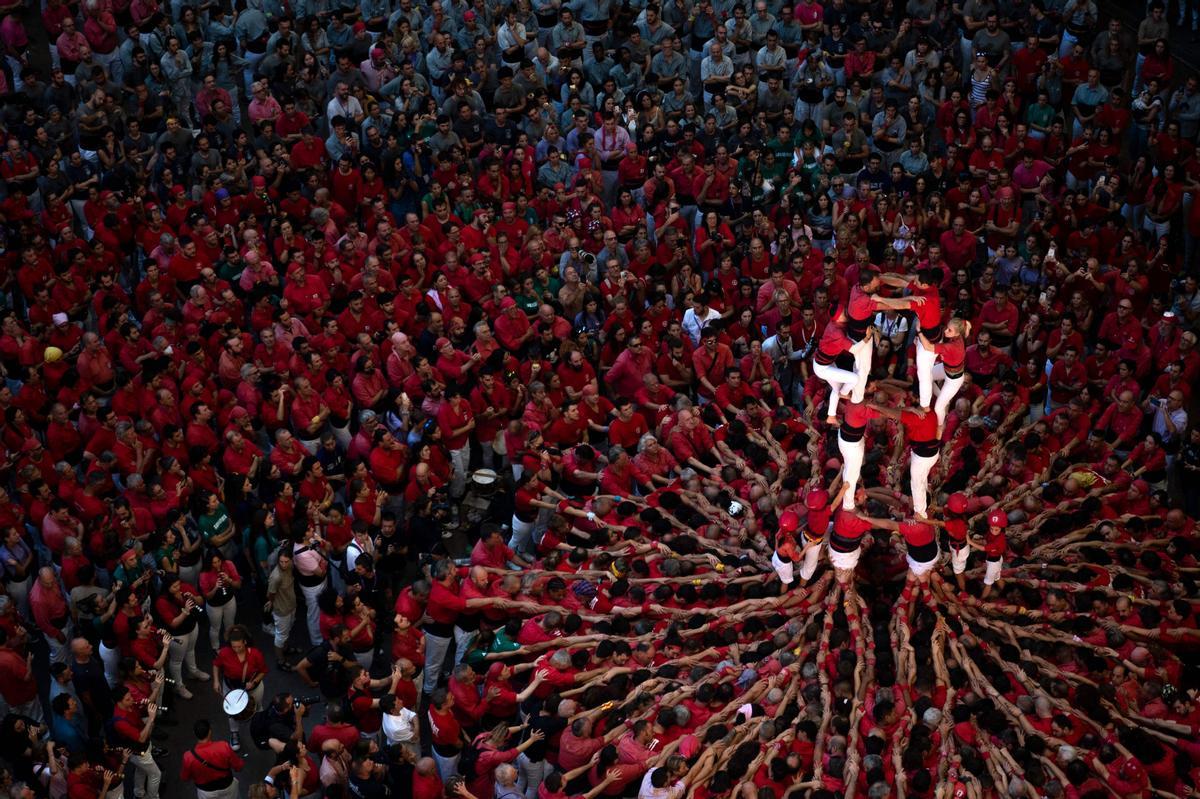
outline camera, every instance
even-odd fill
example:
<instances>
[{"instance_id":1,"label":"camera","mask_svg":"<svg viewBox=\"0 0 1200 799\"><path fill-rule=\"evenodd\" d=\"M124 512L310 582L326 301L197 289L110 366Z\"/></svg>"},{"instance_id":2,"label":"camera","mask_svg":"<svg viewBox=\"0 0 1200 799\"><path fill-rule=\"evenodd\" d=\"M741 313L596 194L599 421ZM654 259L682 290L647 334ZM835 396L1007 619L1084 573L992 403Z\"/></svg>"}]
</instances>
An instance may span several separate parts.
<instances>
[{"instance_id":1,"label":"camera","mask_svg":"<svg viewBox=\"0 0 1200 799\"><path fill-rule=\"evenodd\" d=\"M299 707L302 705L306 707L311 707L315 705L320 704L322 700L319 696L311 695L304 696L298 695L293 696L293 707Z\"/></svg>"}]
</instances>

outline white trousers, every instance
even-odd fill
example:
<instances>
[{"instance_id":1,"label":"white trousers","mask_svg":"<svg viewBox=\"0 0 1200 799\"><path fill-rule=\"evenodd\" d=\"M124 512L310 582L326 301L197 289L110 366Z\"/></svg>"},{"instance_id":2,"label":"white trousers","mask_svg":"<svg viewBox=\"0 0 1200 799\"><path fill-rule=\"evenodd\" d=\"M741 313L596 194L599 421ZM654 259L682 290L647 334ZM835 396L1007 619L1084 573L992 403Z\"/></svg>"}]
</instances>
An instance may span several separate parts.
<instances>
[{"instance_id":1,"label":"white trousers","mask_svg":"<svg viewBox=\"0 0 1200 799\"><path fill-rule=\"evenodd\" d=\"M282 649L286 647L295 619L295 611L285 615L277 613L273 613L274 629L273 644L275 648Z\"/></svg>"},{"instance_id":2,"label":"white trousers","mask_svg":"<svg viewBox=\"0 0 1200 799\"><path fill-rule=\"evenodd\" d=\"M992 560L988 559L985 564L985 574L983 582L984 586L990 586L997 582L1000 578L1003 567L1003 560Z\"/></svg>"},{"instance_id":3,"label":"white trousers","mask_svg":"<svg viewBox=\"0 0 1200 799\"><path fill-rule=\"evenodd\" d=\"M199 671L196 661L195 650L196 644L199 634L199 627L197 624L187 635L177 635L170 638L168 658L168 673L176 682L176 688L183 687L183 668L186 662L188 674L193 674Z\"/></svg>"},{"instance_id":4,"label":"white trousers","mask_svg":"<svg viewBox=\"0 0 1200 799\"><path fill-rule=\"evenodd\" d=\"M132 754L129 758L128 764L136 770L135 786L141 787L138 783L144 781L144 799L159 799L159 789L162 779L162 771L147 748L147 751Z\"/></svg>"},{"instance_id":5,"label":"white trousers","mask_svg":"<svg viewBox=\"0 0 1200 799\"><path fill-rule=\"evenodd\" d=\"M838 445L842 457L843 465L842 470L843 482L846 487L842 502L843 509L852 510L855 506L855 493L865 455L865 436L856 442L845 442L839 434Z\"/></svg>"},{"instance_id":6,"label":"white trousers","mask_svg":"<svg viewBox=\"0 0 1200 799\"><path fill-rule=\"evenodd\" d=\"M794 562L781 560L777 552L772 554L771 564L776 573L785 587L790 585L794 579Z\"/></svg>"},{"instance_id":7,"label":"white trousers","mask_svg":"<svg viewBox=\"0 0 1200 799\"><path fill-rule=\"evenodd\" d=\"M859 561L861 553L861 547L857 547L851 552L840 552L830 548L830 560L835 570L842 571L851 571L855 570Z\"/></svg>"},{"instance_id":8,"label":"white trousers","mask_svg":"<svg viewBox=\"0 0 1200 799\"><path fill-rule=\"evenodd\" d=\"M831 391L827 416L832 417L836 415L838 400L844 391L847 395L852 393L858 379L857 373L842 369L832 365L825 365L814 362L813 369L815 375L829 384Z\"/></svg>"},{"instance_id":9,"label":"white trousers","mask_svg":"<svg viewBox=\"0 0 1200 799\"><path fill-rule=\"evenodd\" d=\"M910 555L906 554L906 561L909 568L913 575L920 577L932 571L936 566L940 557L940 550L930 561L916 561Z\"/></svg>"},{"instance_id":10,"label":"white trousers","mask_svg":"<svg viewBox=\"0 0 1200 799\"><path fill-rule=\"evenodd\" d=\"M940 426L944 425L948 409L965 381L965 372L957 378L946 378L944 364L939 363L933 367L932 374L933 380L941 383L934 407L934 411Z\"/></svg>"},{"instance_id":11,"label":"white trousers","mask_svg":"<svg viewBox=\"0 0 1200 799\"><path fill-rule=\"evenodd\" d=\"M952 543L950 547L952 569L954 574L961 574L965 571L971 549L969 545L965 545L960 548L955 548Z\"/></svg>"},{"instance_id":12,"label":"white trousers","mask_svg":"<svg viewBox=\"0 0 1200 799\"><path fill-rule=\"evenodd\" d=\"M214 653L220 649L223 631L227 631L234 624L237 611L237 600L233 598L223 605L215 607L210 604L206 605L206 610L210 625L209 633L210 643Z\"/></svg>"},{"instance_id":13,"label":"white trousers","mask_svg":"<svg viewBox=\"0 0 1200 799\"><path fill-rule=\"evenodd\" d=\"M465 488L470 456L470 447L469 442L462 447L450 451L453 470L449 491L450 496L454 498L462 497L465 493Z\"/></svg>"},{"instance_id":14,"label":"white trousers","mask_svg":"<svg viewBox=\"0 0 1200 799\"><path fill-rule=\"evenodd\" d=\"M870 337L866 337L861 341L855 344L850 351L855 360L855 373L857 377L851 397L853 402L859 403L863 401L872 363L873 351L873 342Z\"/></svg>"},{"instance_id":15,"label":"white trousers","mask_svg":"<svg viewBox=\"0 0 1200 799\"><path fill-rule=\"evenodd\" d=\"M919 403L921 408L929 409L933 395L933 372L937 357L936 353L925 349L918 340L916 347L916 353L915 362L918 380Z\"/></svg>"},{"instance_id":16,"label":"white trousers","mask_svg":"<svg viewBox=\"0 0 1200 799\"><path fill-rule=\"evenodd\" d=\"M818 566L821 552L824 547L824 544L809 547L805 552L801 567L799 573L800 578L805 581L811 580Z\"/></svg>"},{"instance_id":17,"label":"white trousers","mask_svg":"<svg viewBox=\"0 0 1200 799\"><path fill-rule=\"evenodd\" d=\"M198 788L196 791L197 799L237 799L240 787L237 779L235 778L230 785L223 789L216 791L205 791ZM231 721L231 724L235 723Z\"/></svg>"},{"instance_id":18,"label":"white trousers","mask_svg":"<svg viewBox=\"0 0 1200 799\"><path fill-rule=\"evenodd\" d=\"M318 598L327 586L327 580L323 580L320 584L313 586L300 585L306 603L306 621L311 645L316 646L323 643L323 637L320 631L319 618L319 608L317 602Z\"/></svg>"},{"instance_id":19,"label":"white trousers","mask_svg":"<svg viewBox=\"0 0 1200 799\"><path fill-rule=\"evenodd\" d=\"M910 486L913 502L914 512L921 515L926 514L928 502L928 476L939 460L938 456L921 456L914 453L910 459Z\"/></svg>"},{"instance_id":20,"label":"white trousers","mask_svg":"<svg viewBox=\"0 0 1200 799\"><path fill-rule=\"evenodd\" d=\"M512 549L518 554L524 555L533 551L532 535L536 522L525 522L513 515L511 521L511 528L512 532L508 545Z\"/></svg>"}]
</instances>

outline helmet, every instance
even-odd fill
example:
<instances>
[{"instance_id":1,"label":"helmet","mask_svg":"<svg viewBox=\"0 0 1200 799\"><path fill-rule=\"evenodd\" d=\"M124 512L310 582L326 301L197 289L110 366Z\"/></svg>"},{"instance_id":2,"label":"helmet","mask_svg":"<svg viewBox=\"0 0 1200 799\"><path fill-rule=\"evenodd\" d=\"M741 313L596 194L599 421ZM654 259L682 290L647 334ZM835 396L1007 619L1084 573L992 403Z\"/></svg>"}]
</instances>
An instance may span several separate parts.
<instances>
[{"instance_id":1,"label":"helmet","mask_svg":"<svg viewBox=\"0 0 1200 799\"><path fill-rule=\"evenodd\" d=\"M965 512L967 508L967 496L959 491L950 495L947 501L946 506L948 510L954 513L960 514Z\"/></svg>"},{"instance_id":2,"label":"helmet","mask_svg":"<svg viewBox=\"0 0 1200 799\"><path fill-rule=\"evenodd\" d=\"M44 351L44 361L48 363L57 361L62 359L64 353L59 347L53 346L47 346Z\"/></svg>"},{"instance_id":3,"label":"helmet","mask_svg":"<svg viewBox=\"0 0 1200 799\"><path fill-rule=\"evenodd\" d=\"M798 528L800 520L798 514L791 510L787 510L782 513L779 519L779 530L782 532L792 532Z\"/></svg>"},{"instance_id":4,"label":"helmet","mask_svg":"<svg viewBox=\"0 0 1200 799\"><path fill-rule=\"evenodd\" d=\"M829 505L829 494L825 489L817 488L810 491L807 496L805 502L806 507L810 509L817 509Z\"/></svg>"}]
</instances>

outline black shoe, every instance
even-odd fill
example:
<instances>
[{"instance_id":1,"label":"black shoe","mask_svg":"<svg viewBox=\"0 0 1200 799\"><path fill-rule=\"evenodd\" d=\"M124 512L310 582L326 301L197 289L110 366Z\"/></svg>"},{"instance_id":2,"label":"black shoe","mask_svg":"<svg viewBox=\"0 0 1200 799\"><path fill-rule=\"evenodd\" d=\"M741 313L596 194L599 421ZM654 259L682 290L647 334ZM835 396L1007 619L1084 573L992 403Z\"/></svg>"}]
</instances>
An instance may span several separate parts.
<instances>
[{"instance_id":1,"label":"black shoe","mask_svg":"<svg viewBox=\"0 0 1200 799\"><path fill-rule=\"evenodd\" d=\"M291 656L301 655L305 652L299 648L295 647L287 647L285 650L285 654Z\"/></svg>"},{"instance_id":2,"label":"black shoe","mask_svg":"<svg viewBox=\"0 0 1200 799\"><path fill-rule=\"evenodd\" d=\"M156 747L152 747L151 752L152 756L159 759L164 758L168 755L169 751L166 748L154 746Z\"/></svg>"}]
</instances>

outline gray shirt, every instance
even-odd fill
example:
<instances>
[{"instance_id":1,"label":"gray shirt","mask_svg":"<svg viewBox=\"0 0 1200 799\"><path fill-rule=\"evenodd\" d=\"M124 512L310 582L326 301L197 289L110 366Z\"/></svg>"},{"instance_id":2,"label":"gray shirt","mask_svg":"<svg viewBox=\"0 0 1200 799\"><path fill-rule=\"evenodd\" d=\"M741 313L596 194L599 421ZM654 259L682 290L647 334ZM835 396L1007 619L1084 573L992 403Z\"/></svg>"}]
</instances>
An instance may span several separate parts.
<instances>
[{"instance_id":1,"label":"gray shirt","mask_svg":"<svg viewBox=\"0 0 1200 799\"><path fill-rule=\"evenodd\" d=\"M297 606L295 591L294 571L282 572L277 565L271 572L268 583L268 595L272 597L272 613L285 616L295 613Z\"/></svg>"}]
</instances>

